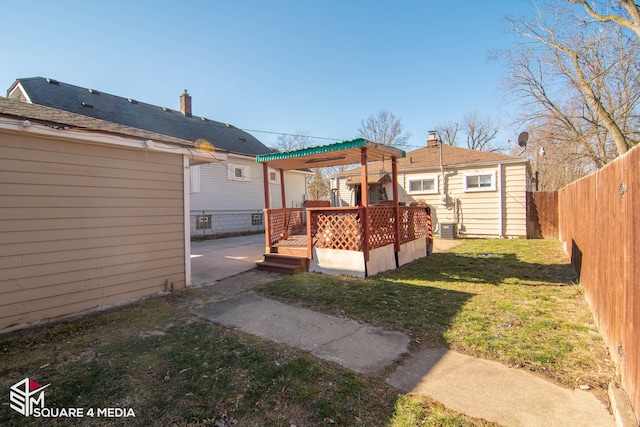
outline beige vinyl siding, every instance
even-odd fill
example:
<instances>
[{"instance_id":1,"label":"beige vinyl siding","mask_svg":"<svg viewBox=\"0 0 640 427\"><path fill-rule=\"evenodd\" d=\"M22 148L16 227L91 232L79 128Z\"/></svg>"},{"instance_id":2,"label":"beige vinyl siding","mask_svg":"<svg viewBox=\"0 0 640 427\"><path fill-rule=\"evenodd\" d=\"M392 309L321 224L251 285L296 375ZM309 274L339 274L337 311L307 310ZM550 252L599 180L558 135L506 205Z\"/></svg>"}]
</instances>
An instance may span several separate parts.
<instances>
[{"instance_id":1,"label":"beige vinyl siding","mask_svg":"<svg viewBox=\"0 0 640 427\"><path fill-rule=\"evenodd\" d=\"M524 164L519 164L515 165L504 165L505 196L504 203L505 215L505 236L526 236L526 206L527 176L526 169Z\"/></svg>"},{"instance_id":2,"label":"beige vinyl siding","mask_svg":"<svg viewBox=\"0 0 640 427\"><path fill-rule=\"evenodd\" d=\"M0 134L0 330L109 305L164 291L166 280L177 288L185 287L185 271L183 175L183 156L162 153L36 137Z\"/></svg>"},{"instance_id":3,"label":"beige vinyl siding","mask_svg":"<svg viewBox=\"0 0 640 427\"><path fill-rule=\"evenodd\" d=\"M448 180L448 193L458 199L459 209L458 224L458 228L460 232L467 236L498 236L500 232L500 198L499 185L497 180L498 168L493 167L473 168L463 169L447 172ZM496 188L492 190L474 191L466 191L466 177L470 175L484 175L491 174L496 178Z\"/></svg>"},{"instance_id":4,"label":"beige vinyl siding","mask_svg":"<svg viewBox=\"0 0 640 427\"><path fill-rule=\"evenodd\" d=\"M352 188L346 185L347 179L345 178L339 179L337 184L338 186L338 196L342 207L343 206L353 206L355 202L353 194Z\"/></svg>"}]
</instances>

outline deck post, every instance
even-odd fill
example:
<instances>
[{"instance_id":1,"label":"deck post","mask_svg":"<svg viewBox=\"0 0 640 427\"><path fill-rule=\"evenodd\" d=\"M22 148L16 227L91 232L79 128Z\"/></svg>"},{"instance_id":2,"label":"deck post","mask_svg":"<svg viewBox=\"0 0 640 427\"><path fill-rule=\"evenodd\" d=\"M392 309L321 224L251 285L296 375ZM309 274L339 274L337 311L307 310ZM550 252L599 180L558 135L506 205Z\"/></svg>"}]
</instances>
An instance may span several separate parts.
<instances>
[{"instance_id":1,"label":"deck post","mask_svg":"<svg viewBox=\"0 0 640 427\"><path fill-rule=\"evenodd\" d=\"M307 258L309 261L314 258L313 257L313 251L312 230L313 226L311 218L312 218L310 209L306 209L306 218L307 230L306 228L307 236Z\"/></svg>"},{"instance_id":2,"label":"deck post","mask_svg":"<svg viewBox=\"0 0 640 427\"><path fill-rule=\"evenodd\" d=\"M401 230L400 223L399 204L398 183L397 162L397 158L393 156L391 160L392 168L392 181L393 195L395 230L395 234L394 249L397 254L400 250L400 240Z\"/></svg>"},{"instance_id":3,"label":"deck post","mask_svg":"<svg viewBox=\"0 0 640 427\"><path fill-rule=\"evenodd\" d=\"M365 262L368 262L370 258L369 247L368 211L369 201L367 169L367 148L362 146L361 151L361 200L362 206L360 218L363 238L363 249Z\"/></svg>"},{"instance_id":4,"label":"deck post","mask_svg":"<svg viewBox=\"0 0 640 427\"><path fill-rule=\"evenodd\" d=\"M265 209L270 209L269 184L269 180L268 167L267 163L263 163L263 169L264 201Z\"/></svg>"},{"instance_id":5,"label":"deck post","mask_svg":"<svg viewBox=\"0 0 640 427\"><path fill-rule=\"evenodd\" d=\"M284 171L285 170L281 169L279 171L280 175L281 191L282 204L282 208L287 208L286 203L285 188Z\"/></svg>"},{"instance_id":6,"label":"deck post","mask_svg":"<svg viewBox=\"0 0 640 427\"><path fill-rule=\"evenodd\" d=\"M366 147L362 147L361 150L361 202L363 207L368 207L369 203L368 185L367 172L367 151Z\"/></svg>"},{"instance_id":7,"label":"deck post","mask_svg":"<svg viewBox=\"0 0 640 427\"><path fill-rule=\"evenodd\" d=\"M263 165L263 176L264 206L265 204L264 212L265 234L266 243L265 246L265 251L270 254L270 233L269 212L270 208L269 195L269 185L268 166L266 162Z\"/></svg>"}]
</instances>

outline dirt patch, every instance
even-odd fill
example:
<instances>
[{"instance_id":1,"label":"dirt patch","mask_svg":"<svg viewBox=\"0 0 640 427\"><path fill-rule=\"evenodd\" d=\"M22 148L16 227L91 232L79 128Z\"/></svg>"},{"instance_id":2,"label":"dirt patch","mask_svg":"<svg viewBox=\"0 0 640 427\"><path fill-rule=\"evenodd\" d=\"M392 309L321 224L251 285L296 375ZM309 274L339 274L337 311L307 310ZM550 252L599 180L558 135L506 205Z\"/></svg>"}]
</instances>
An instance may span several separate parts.
<instances>
[{"instance_id":1,"label":"dirt patch","mask_svg":"<svg viewBox=\"0 0 640 427\"><path fill-rule=\"evenodd\" d=\"M239 294L250 291L254 288L280 279L287 275L254 269L199 287L194 287L174 294L172 301L174 305L181 308L195 309L210 303L226 299Z\"/></svg>"}]
</instances>

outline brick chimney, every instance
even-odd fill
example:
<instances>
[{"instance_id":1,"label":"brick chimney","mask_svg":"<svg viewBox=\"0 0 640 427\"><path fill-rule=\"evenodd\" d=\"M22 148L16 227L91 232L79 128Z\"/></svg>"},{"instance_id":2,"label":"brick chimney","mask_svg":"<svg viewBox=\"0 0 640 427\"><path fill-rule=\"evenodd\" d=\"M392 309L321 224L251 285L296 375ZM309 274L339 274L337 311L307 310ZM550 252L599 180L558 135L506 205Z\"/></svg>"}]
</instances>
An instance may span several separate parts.
<instances>
[{"instance_id":1,"label":"brick chimney","mask_svg":"<svg viewBox=\"0 0 640 427\"><path fill-rule=\"evenodd\" d=\"M433 147L437 146L438 142L439 142L436 135L436 131L429 131L429 138L427 141L427 147Z\"/></svg>"},{"instance_id":2,"label":"brick chimney","mask_svg":"<svg viewBox=\"0 0 640 427\"><path fill-rule=\"evenodd\" d=\"M180 112L187 117L192 117L192 103L191 96L187 93L187 89L185 89L183 94L180 97Z\"/></svg>"}]
</instances>

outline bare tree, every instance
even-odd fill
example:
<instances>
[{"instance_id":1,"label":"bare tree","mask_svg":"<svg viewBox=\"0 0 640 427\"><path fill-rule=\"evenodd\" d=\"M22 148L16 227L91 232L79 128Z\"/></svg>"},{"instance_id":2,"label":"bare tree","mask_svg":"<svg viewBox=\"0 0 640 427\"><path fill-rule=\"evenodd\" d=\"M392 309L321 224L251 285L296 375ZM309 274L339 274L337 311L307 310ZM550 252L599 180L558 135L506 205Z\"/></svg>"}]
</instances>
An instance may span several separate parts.
<instances>
[{"instance_id":1,"label":"bare tree","mask_svg":"<svg viewBox=\"0 0 640 427\"><path fill-rule=\"evenodd\" d=\"M542 191L551 191L560 189L573 181L594 171L596 167L588 155L585 155L583 147L574 137L573 132L561 123L556 121L551 117L543 117L531 125L527 148L523 155L529 158L531 166L535 172L538 172L539 184L538 188Z\"/></svg>"},{"instance_id":2,"label":"bare tree","mask_svg":"<svg viewBox=\"0 0 640 427\"><path fill-rule=\"evenodd\" d=\"M498 127L490 117L482 117L477 113L469 113L464 116L462 126L462 130L466 135L466 146L470 149L485 151L498 151L498 147L491 143L495 139L498 132Z\"/></svg>"},{"instance_id":3,"label":"bare tree","mask_svg":"<svg viewBox=\"0 0 640 427\"><path fill-rule=\"evenodd\" d=\"M598 147L594 140L606 133L604 140L612 143L618 156L624 153L637 142L627 127L637 115L638 53L638 37L631 39L620 27L606 26L593 27L565 3L550 2L543 8L536 8L533 17L523 17L519 19L508 19L514 33L522 37L522 41L508 53L514 92L522 95L526 106L540 118L540 108L547 114L562 122L582 142L584 151L589 154L599 168L609 160L598 152ZM588 2L574 1L580 3L587 8ZM590 128L585 134L585 127Z\"/></svg>"},{"instance_id":4,"label":"bare tree","mask_svg":"<svg viewBox=\"0 0 640 427\"><path fill-rule=\"evenodd\" d=\"M360 137L365 138L373 142L400 147L406 146L410 137L410 133L405 133L401 120L388 110L381 110L376 113L371 115L367 118L362 120L358 132Z\"/></svg>"},{"instance_id":5,"label":"bare tree","mask_svg":"<svg viewBox=\"0 0 640 427\"><path fill-rule=\"evenodd\" d=\"M456 122L447 123L441 124L436 127L436 131L444 143L452 146L456 145L457 136L459 128L459 124Z\"/></svg>"},{"instance_id":6,"label":"bare tree","mask_svg":"<svg viewBox=\"0 0 640 427\"><path fill-rule=\"evenodd\" d=\"M634 0L613 0L601 2L582 0L569 0L569 2L581 4L589 15L596 21L606 23L610 22L617 24L634 32L640 38L640 7L636 4ZM598 12L598 5L606 9L604 13Z\"/></svg>"},{"instance_id":7,"label":"bare tree","mask_svg":"<svg viewBox=\"0 0 640 427\"><path fill-rule=\"evenodd\" d=\"M330 184L328 179L325 174L325 168L314 168L313 171L313 175L309 182L309 195L311 200L326 200L328 197L330 188Z\"/></svg>"},{"instance_id":8,"label":"bare tree","mask_svg":"<svg viewBox=\"0 0 640 427\"><path fill-rule=\"evenodd\" d=\"M303 149L313 145L313 138L309 137L309 132L305 130L296 130L295 134L282 134L278 136L276 147L271 147L277 151L289 151Z\"/></svg>"},{"instance_id":9,"label":"bare tree","mask_svg":"<svg viewBox=\"0 0 640 427\"><path fill-rule=\"evenodd\" d=\"M314 145L314 138L310 137L308 131L304 130L296 130L295 134L280 134L277 139L278 143L274 149L278 151L290 151L304 149ZM327 199L330 185L327 176L327 168L314 168L310 169L313 173L308 182L308 189L309 195L312 200L323 200Z\"/></svg>"}]
</instances>

